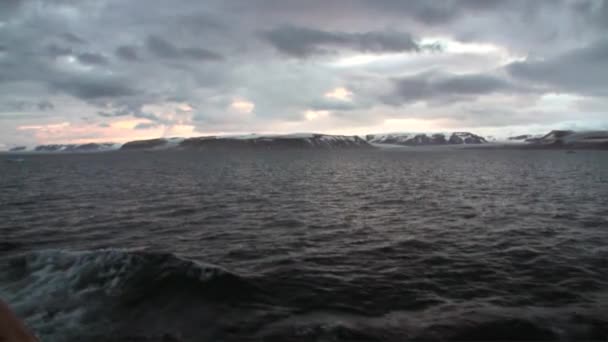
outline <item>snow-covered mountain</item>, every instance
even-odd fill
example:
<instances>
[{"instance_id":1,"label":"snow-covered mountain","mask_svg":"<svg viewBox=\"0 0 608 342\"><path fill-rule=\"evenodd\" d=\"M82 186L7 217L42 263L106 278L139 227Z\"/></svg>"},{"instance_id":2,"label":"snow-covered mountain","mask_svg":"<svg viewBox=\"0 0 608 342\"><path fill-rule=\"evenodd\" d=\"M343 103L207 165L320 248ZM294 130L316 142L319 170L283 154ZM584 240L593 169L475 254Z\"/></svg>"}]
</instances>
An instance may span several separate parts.
<instances>
[{"instance_id":1,"label":"snow-covered mountain","mask_svg":"<svg viewBox=\"0 0 608 342\"><path fill-rule=\"evenodd\" d=\"M562 130L556 130L542 136L522 135L511 137L504 141L496 141L468 132L438 133L404 133L374 134L366 135L364 139L357 136L333 135L310 133L303 133L279 135L260 135L256 134L227 136L212 136L189 138L165 138L131 141L123 145L111 143L65 144L40 145L33 148L22 146L16 146L10 149L8 153L83 153L104 152L116 150L144 150L148 151L161 150L176 150L241 149L286 149L290 148L305 149L355 149L381 147L455 145L477 145L484 144L488 147L523 148L557 148L608 149L608 131L590 131L578 132Z\"/></svg>"},{"instance_id":2,"label":"snow-covered mountain","mask_svg":"<svg viewBox=\"0 0 608 342\"><path fill-rule=\"evenodd\" d=\"M399 145L412 146L435 145L450 145L473 144L483 144L488 142L484 137L468 132L454 132L452 133L402 133L380 134L371 134L366 136L366 140L370 143L375 144L382 144Z\"/></svg>"},{"instance_id":3,"label":"snow-covered mountain","mask_svg":"<svg viewBox=\"0 0 608 342\"><path fill-rule=\"evenodd\" d=\"M17 146L12 148L7 152L16 153L33 153L31 152L40 153L81 153L104 152L118 150L121 145L113 143L88 143L84 144L56 144L38 145L33 148L29 148L25 146Z\"/></svg>"},{"instance_id":4,"label":"snow-covered mountain","mask_svg":"<svg viewBox=\"0 0 608 342\"><path fill-rule=\"evenodd\" d=\"M180 139L176 138L170 139L158 139L134 141L126 143L122 146L121 150L150 150L173 149L237 149L241 148L254 149L284 149L288 148L311 149L357 148L369 148L373 147L367 141L356 136L330 135L310 133L297 133L299 134L275 135L259 135L255 134L239 136L211 136Z\"/></svg>"}]
</instances>

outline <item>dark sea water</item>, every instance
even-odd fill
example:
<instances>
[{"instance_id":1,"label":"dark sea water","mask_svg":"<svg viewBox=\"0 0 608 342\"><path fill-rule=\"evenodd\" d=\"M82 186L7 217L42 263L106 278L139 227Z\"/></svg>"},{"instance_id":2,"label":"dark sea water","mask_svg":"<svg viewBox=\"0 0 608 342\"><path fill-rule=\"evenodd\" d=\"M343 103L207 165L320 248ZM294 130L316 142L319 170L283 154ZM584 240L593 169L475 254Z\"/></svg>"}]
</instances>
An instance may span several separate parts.
<instances>
[{"instance_id":1,"label":"dark sea water","mask_svg":"<svg viewBox=\"0 0 608 342\"><path fill-rule=\"evenodd\" d=\"M0 297L9 303L45 341L391 341L418 340L608 340L608 152L596 151L541 151L408 149L360 151L286 151L224 154L176 152L24 156L23 162L0 155Z\"/></svg>"}]
</instances>

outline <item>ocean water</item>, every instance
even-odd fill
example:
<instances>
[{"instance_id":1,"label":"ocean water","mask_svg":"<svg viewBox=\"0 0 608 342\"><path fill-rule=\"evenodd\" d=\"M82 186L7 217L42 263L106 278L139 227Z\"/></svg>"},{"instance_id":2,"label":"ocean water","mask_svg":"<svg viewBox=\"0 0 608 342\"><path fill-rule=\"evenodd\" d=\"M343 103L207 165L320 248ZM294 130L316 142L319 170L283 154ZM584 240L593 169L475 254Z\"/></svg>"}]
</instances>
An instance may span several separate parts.
<instances>
[{"instance_id":1,"label":"ocean water","mask_svg":"<svg viewBox=\"0 0 608 342\"><path fill-rule=\"evenodd\" d=\"M28 155L21 161L0 155L0 298L8 302L44 341L389 341L422 340L606 340L608 336L608 152L599 151L543 151L402 149L361 151L282 151L221 154L182 152Z\"/></svg>"}]
</instances>

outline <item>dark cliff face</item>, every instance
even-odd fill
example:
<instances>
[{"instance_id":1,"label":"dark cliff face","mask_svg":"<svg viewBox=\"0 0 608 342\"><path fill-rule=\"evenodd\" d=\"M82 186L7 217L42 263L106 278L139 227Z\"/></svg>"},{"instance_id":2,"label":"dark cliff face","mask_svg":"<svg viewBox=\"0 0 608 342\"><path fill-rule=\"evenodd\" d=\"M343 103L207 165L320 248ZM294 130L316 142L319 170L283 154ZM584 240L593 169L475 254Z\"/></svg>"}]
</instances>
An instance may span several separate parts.
<instances>
[{"instance_id":1,"label":"dark cliff face","mask_svg":"<svg viewBox=\"0 0 608 342\"><path fill-rule=\"evenodd\" d=\"M214 138L207 138L209 137L186 139L179 146L183 148L205 149L228 148L226 149L237 148L270 149L320 149L343 148L365 148L372 147L367 142L358 137L326 136L328 135L314 135L310 137L275 137L265 137L246 139Z\"/></svg>"},{"instance_id":2,"label":"dark cliff face","mask_svg":"<svg viewBox=\"0 0 608 342\"><path fill-rule=\"evenodd\" d=\"M53 152L60 151L64 146L65 145L51 144L49 145L40 145L35 147L34 151L39 152Z\"/></svg>"},{"instance_id":3,"label":"dark cliff face","mask_svg":"<svg viewBox=\"0 0 608 342\"><path fill-rule=\"evenodd\" d=\"M91 143L87 143L89 144L73 145L68 145L67 148L67 152L72 152L70 151L79 152L86 152L101 151L111 149L114 144L106 143L108 144Z\"/></svg>"},{"instance_id":4,"label":"dark cliff face","mask_svg":"<svg viewBox=\"0 0 608 342\"><path fill-rule=\"evenodd\" d=\"M368 142L356 136L342 136L315 134L309 134L305 135L265 136L239 138L237 137L217 137L213 136L205 137L188 138L172 146L168 145L167 140L163 139L157 139L141 141L134 141L123 145L122 150L147 150L160 149L164 147L186 150L207 150L230 149L310 149L358 148L373 148Z\"/></svg>"},{"instance_id":5,"label":"dark cliff face","mask_svg":"<svg viewBox=\"0 0 608 342\"><path fill-rule=\"evenodd\" d=\"M480 144L487 143L486 139L480 136L467 132L455 132L447 136L442 133L433 134L429 135L425 134L391 134L369 135L366 136L366 140L371 143L380 144L388 144L410 146L421 146L444 145L473 144Z\"/></svg>"},{"instance_id":6,"label":"dark cliff face","mask_svg":"<svg viewBox=\"0 0 608 342\"><path fill-rule=\"evenodd\" d=\"M509 136L508 140L513 141L524 141L533 138L533 135L527 134L525 135L521 135L510 137Z\"/></svg>"},{"instance_id":7,"label":"dark cliff face","mask_svg":"<svg viewBox=\"0 0 608 342\"><path fill-rule=\"evenodd\" d=\"M121 150L133 150L148 149L152 149L164 146L168 143L166 139L150 139L148 140L144 140L134 141L128 142L123 145L122 144Z\"/></svg>"}]
</instances>

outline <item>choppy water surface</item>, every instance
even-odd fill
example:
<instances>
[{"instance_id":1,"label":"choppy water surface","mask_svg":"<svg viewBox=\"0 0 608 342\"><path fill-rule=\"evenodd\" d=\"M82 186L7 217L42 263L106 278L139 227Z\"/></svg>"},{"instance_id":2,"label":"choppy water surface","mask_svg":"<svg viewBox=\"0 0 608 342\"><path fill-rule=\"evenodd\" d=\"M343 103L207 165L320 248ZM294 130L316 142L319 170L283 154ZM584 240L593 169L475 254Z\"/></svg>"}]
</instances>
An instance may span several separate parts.
<instances>
[{"instance_id":1,"label":"choppy water surface","mask_svg":"<svg viewBox=\"0 0 608 342\"><path fill-rule=\"evenodd\" d=\"M9 302L46 341L356 341L543 339L608 339L608 152L594 151L567 154L562 151L408 150L376 151L292 151L232 154L194 153L117 153L82 155L27 156L19 162L0 155L0 297Z\"/></svg>"}]
</instances>

